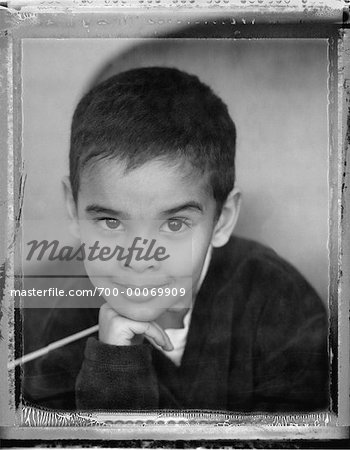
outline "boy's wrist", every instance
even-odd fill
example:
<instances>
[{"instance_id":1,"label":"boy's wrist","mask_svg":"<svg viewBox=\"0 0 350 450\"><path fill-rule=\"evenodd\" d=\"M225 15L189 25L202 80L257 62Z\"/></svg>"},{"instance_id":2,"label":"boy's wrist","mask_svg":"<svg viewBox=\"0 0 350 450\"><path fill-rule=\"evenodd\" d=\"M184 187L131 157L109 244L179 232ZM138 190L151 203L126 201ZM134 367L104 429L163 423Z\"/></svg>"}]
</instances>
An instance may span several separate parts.
<instances>
[{"instance_id":1,"label":"boy's wrist","mask_svg":"<svg viewBox=\"0 0 350 450\"><path fill-rule=\"evenodd\" d=\"M105 340L100 338L100 336L98 337L98 341L104 344L114 346L132 346L139 345L143 344L144 340L144 336L142 335L135 335L131 340L121 339L117 339Z\"/></svg>"}]
</instances>

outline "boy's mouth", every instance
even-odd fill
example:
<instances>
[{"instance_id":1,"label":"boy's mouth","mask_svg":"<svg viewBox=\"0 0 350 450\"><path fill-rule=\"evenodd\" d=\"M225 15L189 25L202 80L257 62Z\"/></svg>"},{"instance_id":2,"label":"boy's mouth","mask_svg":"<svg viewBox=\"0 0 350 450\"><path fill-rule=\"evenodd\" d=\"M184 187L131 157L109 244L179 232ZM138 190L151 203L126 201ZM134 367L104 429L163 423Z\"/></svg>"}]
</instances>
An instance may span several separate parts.
<instances>
[{"instance_id":1,"label":"boy's mouth","mask_svg":"<svg viewBox=\"0 0 350 450\"><path fill-rule=\"evenodd\" d=\"M166 282L157 284L140 284L140 285L129 283L113 282L113 284L115 284L124 289L131 289L133 290L138 289L142 291L143 289L147 289L149 290L153 289L164 288L168 286L170 282Z\"/></svg>"}]
</instances>

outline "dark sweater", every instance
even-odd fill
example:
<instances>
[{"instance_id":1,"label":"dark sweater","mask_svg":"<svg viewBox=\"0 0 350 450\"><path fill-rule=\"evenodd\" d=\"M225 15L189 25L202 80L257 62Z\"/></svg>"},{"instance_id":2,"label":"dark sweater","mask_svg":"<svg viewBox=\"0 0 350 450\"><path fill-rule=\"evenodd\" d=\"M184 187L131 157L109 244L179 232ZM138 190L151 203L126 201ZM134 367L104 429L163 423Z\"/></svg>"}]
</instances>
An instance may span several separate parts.
<instances>
[{"instance_id":1,"label":"dark sweater","mask_svg":"<svg viewBox=\"0 0 350 450\"><path fill-rule=\"evenodd\" d=\"M57 409L184 409L209 409L242 412L293 412L326 409L328 405L328 360L327 343L328 321L325 307L313 289L297 271L270 249L254 242L233 237L225 247L214 250L208 272L196 298L186 345L180 367L148 343L132 346L114 346L100 343L95 336L83 339L54 351L26 366L24 374L24 396L30 403ZM96 324L98 320L98 308L60 309L52 310L44 331L45 341L41 341L41 346ZM30 324L30 310L27 318L26 330Z\"/></svg>"}]
</instances>

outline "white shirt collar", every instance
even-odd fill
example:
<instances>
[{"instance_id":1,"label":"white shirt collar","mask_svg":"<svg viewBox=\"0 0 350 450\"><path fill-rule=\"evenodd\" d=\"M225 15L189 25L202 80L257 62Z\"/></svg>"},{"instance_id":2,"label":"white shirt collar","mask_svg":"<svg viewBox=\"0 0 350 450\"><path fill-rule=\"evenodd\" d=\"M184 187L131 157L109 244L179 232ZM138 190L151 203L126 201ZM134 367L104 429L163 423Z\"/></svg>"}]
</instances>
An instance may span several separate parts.
<instances>
[{"instance_id":1,"label":"white shirt collar","mask_svg":"<svg viewBox=\"0 0 350 450\"><path fill-rule=\"evenodd\" d=\"M170 359L173 361L176 366L180 366L183 354L187 340L188 331L190 326L191 319L193 306L186 314L184 318L184 327L178 329L170 328L165 330L169 337L173 345L174 349L171 351L166 351L162 349L162 348L155 344L154 345L161 351ZM208 249L201 273L196 291L196 296L203 282L208 270L211 259L212 253L212 245ZM194 305L195 298L192 304Z\"/></svg>"}]
</instances>

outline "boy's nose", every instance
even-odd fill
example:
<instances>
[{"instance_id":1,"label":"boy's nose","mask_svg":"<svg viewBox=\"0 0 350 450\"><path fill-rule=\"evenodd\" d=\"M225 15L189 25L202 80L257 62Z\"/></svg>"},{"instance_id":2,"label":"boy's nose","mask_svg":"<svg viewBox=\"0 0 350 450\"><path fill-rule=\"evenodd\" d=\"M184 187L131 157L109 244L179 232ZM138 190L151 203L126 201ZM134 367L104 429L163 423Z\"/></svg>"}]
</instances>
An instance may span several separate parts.
<instances>
[{"instance_id":1,"label":"boy's nose","mask_svg":"<svg viewBox=\"0 0 350 450\"><path fill-rule=\"evenodd\" d=\"M154 248L157 244L155 239L149 239L137 237L126 247L126 256L120 261L120 265L124 268L130 269L138 273L142 273L146 271L155 270L159 267L159 262L154 256Z\"/></svg>"},{"instance_id":2,"label":"boy's nose","mask_svg":"<svg viewBox=\"0 0 350 450\"><path fill-rule=\"evenodd\" d=\"M146 271L155 270L157 267L158 262L154 260L153 259L148 261L146 260L138 260L134 257L135 258L132 258L130 262L124 261L124 268L128 268L138 273L142 273Z\"/></svg>"}]
</instances>

